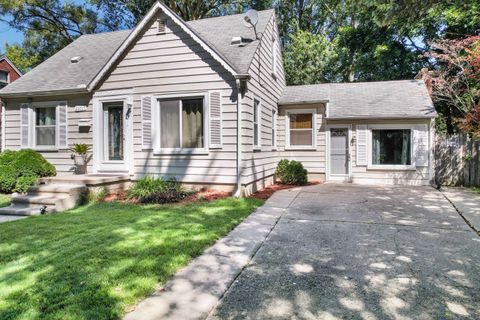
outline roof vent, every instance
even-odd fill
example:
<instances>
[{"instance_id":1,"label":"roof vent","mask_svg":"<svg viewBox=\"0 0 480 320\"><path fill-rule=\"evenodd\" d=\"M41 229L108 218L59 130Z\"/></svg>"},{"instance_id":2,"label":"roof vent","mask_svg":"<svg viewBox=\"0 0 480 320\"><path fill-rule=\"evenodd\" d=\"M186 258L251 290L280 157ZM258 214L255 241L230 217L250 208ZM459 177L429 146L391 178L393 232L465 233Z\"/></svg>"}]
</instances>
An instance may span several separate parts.
<instances>
[{"instance_id":1,"label":"roof vent","mask_svg":"<svg viewBox=\"0 0 480 320\"><path fill-rule=\"evenodd\" d=\"M71 58L71 63L76 63L80 62L81 59L82 61L82 57L80 56L76 56Z\"/></svg>"},{"instance_id":2,"label":"roof vent","mask_svg":"<svg viewBox=\"0 0 480 320\"><path fill-rule=\"evenodd\" d=\"M165 34L166 32L166 21L161 19L158 19L157 22L157 34Z\"/></svg>"},{"instance_id":3,"label":"roof vent","mask_svg":"<svg viewBox=\"0 0 480 320\"><path fill-rule=\"evenodd\" d=\"M242 37L233 37L231 41L231 45L241 45L242 43L242 39L243 41Z\"/></svg>"}]
</instances>

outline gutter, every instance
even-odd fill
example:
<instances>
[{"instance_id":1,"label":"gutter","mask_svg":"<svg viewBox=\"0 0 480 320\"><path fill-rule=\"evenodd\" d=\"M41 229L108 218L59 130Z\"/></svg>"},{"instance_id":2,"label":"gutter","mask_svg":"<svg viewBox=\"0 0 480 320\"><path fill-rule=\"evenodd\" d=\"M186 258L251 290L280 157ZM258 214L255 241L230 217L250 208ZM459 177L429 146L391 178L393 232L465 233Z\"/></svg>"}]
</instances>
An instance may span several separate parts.
<instances>
[{"instance_id":1,"label":"gutter","mask_svg":"<svg viewBox=\"0 0 480 320\"><path fill-rule=\"evenodd\" d=\"M242 171L241 173L242 165L242 109L241 111L242 103L242 79L236 78L237 96L237 138L236 171L236 190L233 196L237 198L242 197L242 183L241 179Z\"/></svg>"},{"instance_id":2,"label":"gutter","mask_svg":"<svg viewBox=\"0 0 480 320\"><path fill-rule=\"evenodd\" d=\"M37 91L39 92L31 91L27 92L9 93L2 93L0 90L0 98L20 98L33 97L52 96L65 95L74 94L89 93L89 91L84 88L80 88L82 89L68 89L64 90L44 91Z\"/></svg>"}]
</instances>

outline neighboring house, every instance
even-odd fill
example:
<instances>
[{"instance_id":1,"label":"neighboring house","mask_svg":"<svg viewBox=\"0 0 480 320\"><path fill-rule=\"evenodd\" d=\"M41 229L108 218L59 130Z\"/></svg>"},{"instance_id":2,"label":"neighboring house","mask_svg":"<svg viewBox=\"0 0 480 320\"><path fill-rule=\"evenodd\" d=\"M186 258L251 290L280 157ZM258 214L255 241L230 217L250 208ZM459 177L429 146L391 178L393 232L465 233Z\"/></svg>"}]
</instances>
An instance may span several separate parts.
<instances>
[{"instance_id":1,"label":"neighboring house","mask_svg":"<svg viewBox=\"0 0 480 320\"><path fill-rule=\"evenodd\" d=\"M57 167L59 174L70 173L73 165L68 147L76 143L87 143L93 146L93 157L88 170L93 173L127 173L135 179L147 175L175 177L187 185L202 186L249 192L271 183L277 163L282 158L300 160L305 166L313 179L340 180L367 183L427 184L432 178L432 121L436 114L424 84L420 80L343 84L327 84L286 87L280 43L274 10L261 11L256 29L259 40L255 37L253 29L245 26L242 14L186 22L158 1L134 30L83 36L31 71L15 83L0 91L0 97L6 101L6 119L8 126L4 140L7 149L32 148L40 152Z\"/></svg>"},{"instance_id":2,"label":"neighboring house","mask_svg":"<svg viewBox=\"0 0 480 320\"><path fill-rule=\"evenodd\" d=\"M4 55L0 55L0 89L4 88L10 83L15 81L23 75L8 58ZM2 138L3 130L2 126L3 120L3 105L0 99L0 152L2 149Z\"/></svg>"}]
</instances>

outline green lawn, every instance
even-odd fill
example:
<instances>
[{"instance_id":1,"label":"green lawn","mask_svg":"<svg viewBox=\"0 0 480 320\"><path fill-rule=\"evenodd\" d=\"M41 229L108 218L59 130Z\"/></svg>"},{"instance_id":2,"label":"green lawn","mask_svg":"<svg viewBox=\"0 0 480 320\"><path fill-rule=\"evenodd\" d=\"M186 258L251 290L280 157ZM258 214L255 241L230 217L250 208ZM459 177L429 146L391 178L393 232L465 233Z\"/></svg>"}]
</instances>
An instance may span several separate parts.
<instances>
[{"instance_id":1,"label":"green lawn","mask_svg":"<svg viewBox=\"0 0 480 320\"><path fill-rule=\"evenodd\" d=\"M114 203L104 203L81 207L71 211L54 215L33 217L22 220L0 224L0 320L12 319L118 319L124 314L127 307L153 292L157 284L163 283L179 269L239 223L263 202L255 199L233 199L229 198L208 203L156 207Z\"/></svg>"},{"instance_id":2,"label":"green lawn","mask_svg":"<svg viewBox=\"0 0 480 320\"><path fill-rule=\"evenodd\" d=\"M2 194L0 194L0 208L5 207L9 205L10 205L10 196Z\"/></svg>"},{"instance_id":3,"label":"green lawn","mask_svg":"<svg viewBox=\"0 0 480 320\"><path fill-rule=\"evenodd\" d=\"M475 187L473 188L472 188L474 192L480 193L480 187Z\"/></svg>"}]
</instances>

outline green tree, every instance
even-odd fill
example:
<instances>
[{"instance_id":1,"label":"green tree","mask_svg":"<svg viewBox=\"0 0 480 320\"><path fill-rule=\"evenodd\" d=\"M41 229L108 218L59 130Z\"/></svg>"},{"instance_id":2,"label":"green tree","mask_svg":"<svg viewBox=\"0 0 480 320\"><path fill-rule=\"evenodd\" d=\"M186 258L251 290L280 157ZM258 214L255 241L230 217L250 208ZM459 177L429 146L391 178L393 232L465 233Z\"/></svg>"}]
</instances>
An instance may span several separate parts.
<instances>
[{"instance_id":1,"label":"green tree","mask_svg":"<svg viewBox=\"0 0 480 320\"><path fill-rule=\"evenodd\" d=\"M6 54L7 56L19 70L25 73L30 70L31 66L37 65L39 62L39 56L35 54L31 55L27 53L25 47L17 44L10 45L6 43Z\"/></svg>"},{"instance_id":2,"label":"green tree","mask_svg":"<svg viewBox=\"0 0 480 320\"><path fill-rule=\"evenodd\" d=\"M329 41L325 35L315 35L310 32L298 29L296 33L288 37L288 41L289 45L285 48L284 52L285 70L287 81L290 85L310 84L335 81L338 58L336 54L336 48L335 44Z\"/></svg>"}]
</instances>

